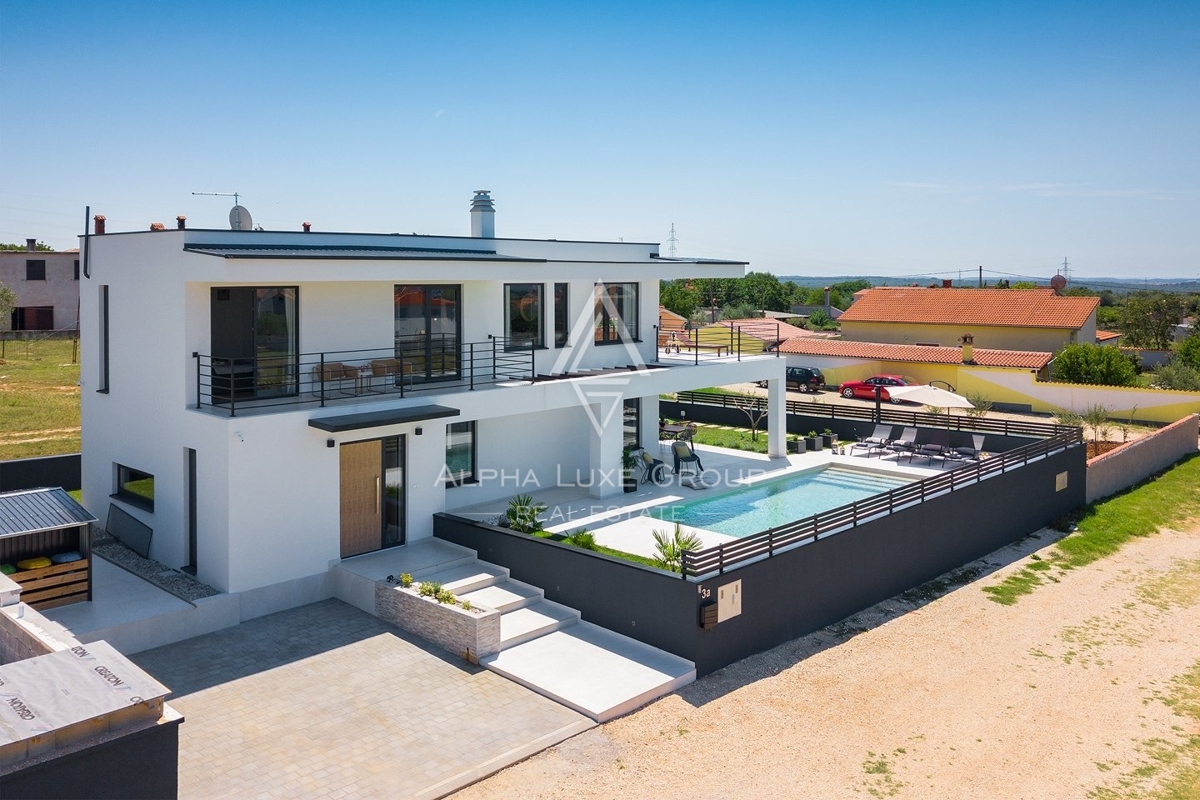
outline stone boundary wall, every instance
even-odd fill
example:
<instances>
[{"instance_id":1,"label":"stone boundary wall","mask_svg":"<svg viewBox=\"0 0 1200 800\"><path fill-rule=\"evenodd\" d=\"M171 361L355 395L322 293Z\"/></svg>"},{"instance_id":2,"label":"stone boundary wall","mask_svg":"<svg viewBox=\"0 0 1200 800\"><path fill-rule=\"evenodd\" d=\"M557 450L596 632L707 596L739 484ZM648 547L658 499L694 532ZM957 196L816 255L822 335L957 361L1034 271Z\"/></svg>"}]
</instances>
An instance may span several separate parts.
<instances>
[{"instance_id":1,"label":"stone boundary wall","mask_svg":"<svg viewBox=\"0 0 1200 800\"><path fill-rule=\"evenodd\" d=\"M376 615L385 621L435 644L475 664L480 658L500 652L500 612L476 606L477 610L467 611L456 605L442 604L419 595L416 590L380 582L376 586Z\"/></svg>"},{"instance_id":2,"label":"stone boundary wall","mask_svg":"<svg viewBox=\"0 0 1200 800\"><path fill-rule=\"evenodd\" d=\"M1127 443L1088 462L1086 503L1091 503L1120 491L1173 464L1188 454L1197 452L1200 429L1200 416L1192 414L1144 438Z\"/></svg>"}]
</instances>

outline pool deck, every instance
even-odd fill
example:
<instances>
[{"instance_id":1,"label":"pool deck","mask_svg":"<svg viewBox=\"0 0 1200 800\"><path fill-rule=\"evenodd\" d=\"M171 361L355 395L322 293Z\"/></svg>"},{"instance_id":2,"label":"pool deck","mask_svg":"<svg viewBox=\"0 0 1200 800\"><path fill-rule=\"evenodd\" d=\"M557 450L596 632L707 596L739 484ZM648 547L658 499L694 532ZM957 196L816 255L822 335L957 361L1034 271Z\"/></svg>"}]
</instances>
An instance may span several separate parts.
<instances>
[{"instance_id":1,"label":"pool deck","mask_svg":"<svg viewBox=\"0 0 1200 800\"><path fill-rule=\"evenodd\" d=\"M900 465L894 458L868 457L861 451L854 455L837 455L829 450L772 458L765 455L696 444L695 450L705 468L703 476L706 487L702 489L681 485L672 472L666 485L639 483L637 491L601 499L590 496L587 487L561 486L532 493L534 500L548 506L542 517L546 529L555 533L568 533L585 528L594 534L599 544L633 554L653 557L656 553L653 531L674 526L648 514L650 509L732 491L754 483L831 465L917 479L939 474L947 470L942 467ZM505 513L509 499L503 498L451 511L471 519L493 519ZM712 531L681 525L684 532L696 532L706 548L738 538ZM664 449L660 454L651 453L666 462L669 473L671 466L670 453Z\"/></svg>"}]
</instances>

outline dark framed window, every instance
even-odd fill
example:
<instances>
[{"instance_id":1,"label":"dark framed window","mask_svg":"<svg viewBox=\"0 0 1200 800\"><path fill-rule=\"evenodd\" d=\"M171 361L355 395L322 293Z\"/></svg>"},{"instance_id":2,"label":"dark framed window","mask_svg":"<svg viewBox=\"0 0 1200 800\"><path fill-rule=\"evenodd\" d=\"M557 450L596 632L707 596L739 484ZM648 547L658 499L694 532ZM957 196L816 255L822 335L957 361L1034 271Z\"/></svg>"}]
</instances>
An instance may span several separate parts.
<instances>
[{"instance_id":1,"label":"dark framed window","mask_svg":"<svg viewBox=\"0 0 1200 800\"><path fill-rule=\"evenodd\" d=\"M73 280L78 281L80 278L80 262L77 258L73 263Z\"/></svg>"},{"instance_id":2,"label":"dark framed window","mask_svg":"<svg viewBox=\"0 0 1200 800\"><path fill-rule=\"evenodd\" d=\"M448 486L458 486L476 482L476 422L470 421L447 424L446 432L446 462L445 475Z\"/></svg>"},{"instance_id":3,"label":"dark framed window","mask_svg":"<svg viewBox=\"0 0 1200 800\"><path fill-rule=\"evenodd\" d=\"M596 344L611 344L638 340L638 283L596 283L594 294L594 324Z\"/></svg>"},{"instance_id":4,"label":"dark framed window","mask_svg":"<svg viewBox=\"0 0 1200 800\"><path fill-rule=\"evenodd\" d=\"M99 331L98 341L99 351L98 367L99 371L97 392L107 393L109 389L109 292L109 285L100 285L99 290L99 317L98 321Z\"/></svg>"},{"instance_id":5,"label":"dark framed window","mask_svg":"<svg viewBox=\"0 0 1200 800\"><path fill-rule=\"evenodd\" d=\"M623 402L623 447L640 447L641 407L641 398L626 398Z\"/></svg>"},{"instance_id":6,"label":"dark framed window","mask_svg":"<svg viewBox=\"0 0 1200 800\"><path fill-rule=\"evenodd\" d=\"M46 281L46 260L26 260L26 281Z\"/></svg>"},{"instance_id":7,"label":"dark framed window","mask_svg":"<svg viewBox=\"0 0 1200 800\"><path fill-rule=\"evenodd\" d=\"M543 313L542 302L543 284L519 283L504 285L505 325L506 345L508 349L522 349L535 348L544 346L542 319Z\"/></svg>"},{"instance_id":8,"label":"dark framed window","mask_svg":"<svg viewBox=\"0 0 1200 800\"><path fill-rule=\"evenodd\" d=\"M154 478L152 474L122 465L116 464L116 487L113 496L133 505L152 511L154 507Z\"/></svg>"},{"instance_id":9,"label":"dark framed window","mask_svg":"<svg viewBox=\"0 0 1200 800\"><path fill-rule=\"evenodd\" d=\"M569 296L567 283L554 283L554 344L556 348L565 347L568 343L570 330L569 313Z\"/></svg>"}]
</instances>

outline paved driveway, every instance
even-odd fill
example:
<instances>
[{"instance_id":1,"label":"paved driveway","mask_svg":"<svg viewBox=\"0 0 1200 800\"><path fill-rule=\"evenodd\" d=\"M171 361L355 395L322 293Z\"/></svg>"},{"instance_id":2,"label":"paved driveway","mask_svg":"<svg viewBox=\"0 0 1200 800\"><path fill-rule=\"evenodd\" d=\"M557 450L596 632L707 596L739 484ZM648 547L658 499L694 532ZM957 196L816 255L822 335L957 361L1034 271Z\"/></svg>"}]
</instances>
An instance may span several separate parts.
<instances>
[{"instance_id":1,"label":"paved driveway","mask_svg":"<svg viewBox=\"0 0 1200 800\"><path fill-rule=\"evenodd\" d=\"M338 600L329 600L245 622L237 627L137 654L131 659L174 691L169 702L187 718L180 728L180 798L239 798L438 797L594 725L589 719L501 677L456 658Z\"/></svg>"}]
</instances>

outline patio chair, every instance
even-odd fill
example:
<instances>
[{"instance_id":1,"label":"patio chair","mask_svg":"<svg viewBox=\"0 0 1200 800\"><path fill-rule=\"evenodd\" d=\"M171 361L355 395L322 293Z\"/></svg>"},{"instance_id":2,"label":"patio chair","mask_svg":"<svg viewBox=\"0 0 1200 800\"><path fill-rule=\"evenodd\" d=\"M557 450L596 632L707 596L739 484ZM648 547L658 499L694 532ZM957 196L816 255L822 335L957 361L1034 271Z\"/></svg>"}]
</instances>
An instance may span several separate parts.
<instances>
[{"instance_id":1,"label":"patio chair","mask_svg":"<svg viewBox=\"0 0 1200 800\"><path fill-rule=\"evenodd\" d=\"M983 434L974 434L972 437L972 446L960 446L953 449L959 458L966 460L980 460L985 437Z\"/></svg>"},{"instance_id":2,"label":"patio chair","mask_svg":"<svg viewBox=\"0 0 1200 800\"><path fill-rule=\"evenodd\" d=\"M384 358L370 360L372 386L377 378L384 378L384 391L396 388L400 382L406 380L408 384L412 384L413 376L412 363L394 358Z\"/></svg>"},{"instance_id":3,"label":"patio chair","mask_svg":"<svg viewBox=\"0 0 1200 800\"><path fill-rule=\"evenodd\" d=\"M916 443L917 429L914 427L905 427L900 437L890 442L885 448L897 453L897 460L902 453L910 453L916 449Z\"/></svg>"},{"instance_id":4,"label":"patio chair","mask_svg":"<svg viewBox=\"0 0 1200 800\"><path fill-rule=\"evenodd\" d=\"M644 484L650 482L656 485L663 485L667 479L665 462L652 456L644 449L640 453L643 471L643 476L641 482Z\"/></svg>"},{"instance_id":5,"label":"patio chair","mask_svg":"<svg viewBox=\"0 0 1200 800\"><path fill-rule=\"evenodd\" d=\"M313 378L313 390L314 394L333 391L343 393L348 384L353 391L354 382L359 375L357 367L348 366L340 362L334 361L315 365L312 370Z\"/></svg>"},{"instance_id":6,"label":"patio chair","mask_svg":"<svg viewBox=\"0 0 1200 800\"><path fill-rule=\"evenodd\" d=\"M677 441L672 444L672 452L674 463L674 470L677 475L681 475L681 466L691 465L695 465L694 474L698 475L704 469L699 458L685 441Z\"/></svg>"},{"instance_id":7,"label":"patio chair","mask_svg":"<svg viewBox=\"0 0 1200 800\"><path fill-rule=\"evenodd\" d=\"M870 436L861 438L852 444L850 448L850 455L853 455L854 450L861 448L867 450L867 456L869 457L873 451L882 453L887 446L891 441L891 435L893 426L886 424L880 424L875 427L874 431Z\"/></svg>"},{"instance_id":8,"label":"patio chair","mask_svg":"<svg viewBox=\"0 0 1200 800\"><path fill-rule=\"evenodd\" d=\"M906 453L910 463L914 457L922 457L931 463L935 459L941 459L944 465L950 442L949 432L944 430L935 430L932 434L929 441L921 444L915 444L913 448Z\"/></svg>"}]
</instances>

